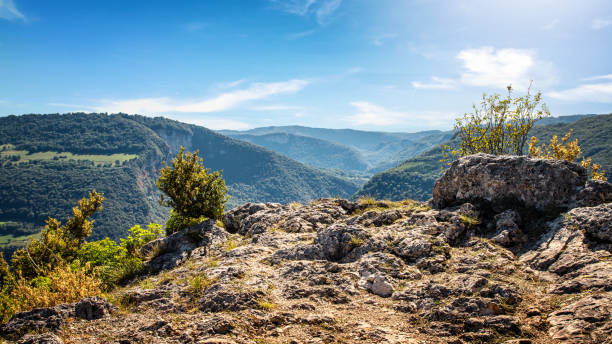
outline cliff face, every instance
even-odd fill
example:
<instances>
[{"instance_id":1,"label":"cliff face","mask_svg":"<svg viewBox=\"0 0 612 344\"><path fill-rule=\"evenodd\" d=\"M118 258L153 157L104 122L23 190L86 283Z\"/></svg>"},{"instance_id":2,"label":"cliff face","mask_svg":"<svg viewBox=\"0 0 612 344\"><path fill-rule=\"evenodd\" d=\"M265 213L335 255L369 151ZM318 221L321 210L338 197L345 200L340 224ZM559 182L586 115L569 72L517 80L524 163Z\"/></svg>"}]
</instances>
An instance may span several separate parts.
<instances>
[{"instance_id":1,"label":"cliff face","mask_svg":"<svg viewBox=\"0 0 612 344\"><path fill-rule=\"evenodd\" d=\"M0 329L0 333L17 333L19 328L50 334L25 336L21 343L247 343L470 343L474 342L511 343L612 343L612 184L586 180L586 172L577 165L518 157L478 155L460 159L437 181L431 202L353 202L341 199L322 199L306 204L247 203L226 213L223 228L210 221L145 245L140 252L148 258L149 275L113 293L121 312L99 299L80 301L85 305L65 305L43 311L55 316L20 313Z\"/></svg>"}]
</instances>

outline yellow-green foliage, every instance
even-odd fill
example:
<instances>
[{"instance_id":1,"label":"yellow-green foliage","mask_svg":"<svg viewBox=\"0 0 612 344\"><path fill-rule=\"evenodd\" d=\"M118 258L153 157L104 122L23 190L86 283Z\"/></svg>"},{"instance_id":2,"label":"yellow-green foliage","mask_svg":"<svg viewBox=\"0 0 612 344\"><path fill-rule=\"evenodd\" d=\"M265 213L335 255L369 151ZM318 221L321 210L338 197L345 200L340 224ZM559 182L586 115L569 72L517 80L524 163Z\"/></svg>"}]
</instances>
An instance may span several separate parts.
<instances>
[{"instance_id":1,"label":"yellow-green foliage","mask_svg":"<svg viewBox=\"0 0 612 344\"><path fill-rule=\"evenodd\" d=\"M260 308L264 310L272 310L276 308L277 306L277 305L271 302L261 300L257 302L259 307Z\"/></svg>"},{"instance_id":2,"label":"yellow-green foliage","mask_svg":"<svg viewBox=\"0 0 612 344\"><path fill-rule=\"evenodd\" d=\"M90 274L88 266L72 268L66 265L62 265L57 267L46 276L40 276L32 280L28 280L22 277L17 278L14 282L12 286L5 290L0 297L0 317L3 322L8 320L14 313L42 307L51 307L63 303L75 302L85 297L99 295L101 292L101 281L94 275Z\"/></svg>"},{"instance_id":3,"label":"yellow-green foliage","mask_svg":"<svg viewBox=\"0 0 612 344\"><path fill-rule=\"evenodd\" d=\"M529 146L529 156L546 159L564 160L574 162L581 155L581 149L578 143L578 138L570 142L570 138L573 130L569 130L564 136L559 143L557 135L553 135L548 145L544 144L538 147L539 140L536 137L532 137ZM605 171L601 170L601 165L592 163L591 158L582 157L581 166L588 170L589 176L593 179L606 181Z\"/></svg>"},{"instance_id":4,"label":"yellow-green foliage","mask_svg":"<svg viewBox=\"0 0 612 344\"><path fill-rule=\"evenodd\" d=\"M471 217L460 213L459 218L461 221L463 223L468 226L472 226L480 224L479 218Z\"/></svg>"},{"instance_id":5,"label":"yellow-green foliage","mask_svg":"<svg viewBox=\"0 0 612 344\"><path fill-rule=\"evenodd\" d=\"M196 296L200 296L211 286L216 282L216 279L212 279L207 277L206 272L201 275L197 275L193 276L188 280L189 286L189 290L192 294Z\"/></svg>"},{"instance_id":6,"label":"yellow-green foliage","mask_svg":"<svg viewBox=\"0 0 612 344\"><path fill-rule=\"evenodd\" d=\"M67 262L71 262L76 257L77 253L84 241L91 233L94 221L89 219L95 212L102 209L102 203L105 197L94 190L90 193L88 198L84 198L78 201L78 205L73 208L73 217L68 220L66 224L62 226L60 222L53 218L49 218L39 240L34 240L30 242L23 248L16 251L12 257L12 265L14 270L25 278L31 278L47 274L58 266Z\"/></svg>"},{"instance_id":7,"label":"yellow-green foliage","mask_svg":"<svg viewBox=\"0 0 612 344\"><path fill-rule=\"evenodd\" d=\"M145 244L162 236L162 225L154 223L149 223L146 229L141 227L140 225L136 225L130 228L128 237L124 239L122 237L120 240L120 246L126 249L129 254L133 256L137 256L137 250Z\"/></svg>"},{"instance_id":8,"label":"yellow-green foliage","mask_svg":"<svg viewBox=\"0 0 612 344\"><path fill-rule=\"evenodd\" d=\"M216 219L221 219L225 204L229 198L226 185L219 171L212 172L203 166L202 159L197 156L198 152L192 153L186 152L183 146L180 151L169 166L164 163L164 167L160 171L160 177L155 183L166 196L162 195L160 201L163 205L172 207L175 213L173 223L166 226L168 233L186 228L193 218L198 223L204 217Z\"/></svg>"},{"instance_id":9,"label":"yellow-green foliage","mask_svg":"<svg viewBox=\"0 0 612 344\"><path fill-rule=\"evenodd\" d=\"M376 205L377 203L376 199L371 196L363 196L358 199L358 203L364 205Z\"/></svg>"},{"instance_id":10,"label":"yellow-green foliage","mask_svg":"<svg viewBox=\"0 0 612 344\"><path fill-rule=\"evenodd\" d=\"M513 97L512 92L512 86L507 86L508 94L504 99L498 94L489 95L483 94L480 106L473 105L473 112L456 119L455 129L461 142L458 150L450 152L455 156L464 156L477 153L485 153L497 155L506 154L523 155L528 133L537 120L550 116L548 108L542 101L541 91L532 96L529 88L526 95L521 97ZM444 160L448 160L450 147L445 146Z\"/></svg>"}]
</instances>

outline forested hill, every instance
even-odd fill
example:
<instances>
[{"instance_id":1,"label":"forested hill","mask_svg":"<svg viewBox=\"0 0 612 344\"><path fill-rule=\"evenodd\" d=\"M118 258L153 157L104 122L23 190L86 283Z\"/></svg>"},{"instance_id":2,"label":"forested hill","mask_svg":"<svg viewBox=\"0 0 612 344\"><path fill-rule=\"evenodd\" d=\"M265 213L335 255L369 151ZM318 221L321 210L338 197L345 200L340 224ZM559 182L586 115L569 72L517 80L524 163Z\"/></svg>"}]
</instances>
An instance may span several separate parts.
<instances>
[{"instance_id":1,"label":"forested hill","mask_svg":"<svg viewBox=\"0 0 612 344\"><path fill-rule=\"evenodd\" d=\"M368 169L368 164L357 150L351 147L338 144L330 141L299 135L284 133L273 133L261 135L239 134L231 136L237 139L259 145L270 149L291 158L315 167L333 169L337 169L345 171L364 171Z\"/></svg>"},{"instance_id":2,"label":"forested hill","mask_svg":"<svg viewBox=\"0 0 612 344\"><path fill-rule=\"evenodd\" d=\"M372 196L378 199L400 200L408 198L419 200L426 200L431 197L431 191L436 179L441 175L446 166L438 161L443 158L441 144L415 157L408 159L397 166L376 174L360 189L356 196ZM553 123L534 126L530 134L537 137L541 143L547 143L553 135L557 134L560 138L571 129L573 129L572 139L578 139L583 155L592 158L593 162L601 164L607 172L606 176L610 177L612 170L612 114L607 115L584 115L555 117L539 123ZM446 143L455 147L459 142L455 139Z\"/></svg>"},{"instance_id":3,"label":"forested hill","mask_svg":"<svg viewBox=\"0 0 612 344\"><path fill-rule=\"evenodd\" d=\"M158 192L153 183L163 160L170 161L181 144L189 150L199 150L205 166L214 170L222 170L230 191L232 206L246 201L303 202L319 197L332 196L346 197L357 191L357 185L310 167L261 147L224 136L205 128L160 118L151 118L121 114L74 114L29 115L0 117L0 250L7 250L7 245L20 244L31 234L37 233L49 216L64 220L71 214L71 207L94 188L105 194L104 210L97 215L93 239L124 236L130 226L151 221L162 222L169 211L158 204Z\"/></svg>"},{"instance_id":4,"label":"forested hill","mask_svg":"<svg viewBox=\"0 0 612 344\"><path fill-rule=\"evenodd\" d=\"M370 175L396 165L401 162L449 139L451 135L451 131L444 131L434 130L412 133L367 131L348 129L338 129L316 128L297 126L275 126L256 128L244 131L223 130L218 132L226 135L258 144L302 162L320 167L337 169L350 173L357 172L361 174Z\"/></svg>"},{"instance_id":5,"label":"forested hill","mask_svg":"<svg viewBox=\"0 0 612 344\"><path fill-rule=\"evenodd\" d=\"M230 201L231 205L237 205L248 201L288 203L292 201L303 202L322 197L350 195L356 191L357 186L353 183L301 163L262 147L225 136L205 128L175 121L160 117L153 118L141 116L130 116L129 118L145 125L152 129L169 144L174 153L181 145L192 151L199 150L205 166L214 170L223 170L223 175L230 190L231 197Z\"/></svg>"}]
</instances>

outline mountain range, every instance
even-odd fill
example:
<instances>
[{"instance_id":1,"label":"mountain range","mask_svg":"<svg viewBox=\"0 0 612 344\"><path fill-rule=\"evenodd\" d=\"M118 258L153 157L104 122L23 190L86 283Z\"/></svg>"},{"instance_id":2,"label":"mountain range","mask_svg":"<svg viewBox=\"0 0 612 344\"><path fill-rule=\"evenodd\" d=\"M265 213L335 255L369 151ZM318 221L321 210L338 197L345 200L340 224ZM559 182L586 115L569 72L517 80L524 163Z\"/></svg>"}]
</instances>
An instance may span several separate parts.
<instances>
[{"instance_id":1,"label":"mountain range","mask_svg":"<svg viewBox=\"0 0 612 344\"><path fill-rule=\"evenodd\" d=\"M442 153L441 144L454 143L451 131L428 131L413 133L392 133L343 129L330 129L293 126L256 128L248 131L217 131L160 117L154 118L136 115L71 113L67 114L29 115L0 117L0 248L7 254L38 233L49 216L64 220L71 214L71 206L94 188L106 195L105 209L97 217L92 240L108 236L113 239L124 236L131 225L165 221L169 211L158 203L159 193L154 183L163 161L169 162L182 145L189 151L198 151L206 167L212 170L222 170L230 193L229 209L246 202L306 202L323 197L345 197L373 196L379 199L399 200L408 198L423 200L430 198L433 185L444 167L439 161ZM574 128L574 137L579 139L584 153L611 170L612 116L581 115L547 119L533 129L533 134L545 141L554 133L564 134L570 128Z\"/></svg>"}]
</instances>

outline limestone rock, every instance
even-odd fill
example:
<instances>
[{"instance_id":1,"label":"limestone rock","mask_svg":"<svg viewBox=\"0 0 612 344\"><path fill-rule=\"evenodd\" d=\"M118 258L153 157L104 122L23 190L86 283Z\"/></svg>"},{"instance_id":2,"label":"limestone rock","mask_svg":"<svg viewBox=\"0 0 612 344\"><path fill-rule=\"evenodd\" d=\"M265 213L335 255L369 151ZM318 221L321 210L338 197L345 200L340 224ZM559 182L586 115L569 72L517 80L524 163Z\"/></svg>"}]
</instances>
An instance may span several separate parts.
<instances>
[{"instance_id":1,"label":"limestone rock","mask_svg":"<svg viewBox=\"0 0 612 344\"><path fill-rule=\"evenodd\" d=\"M64 343L62 339L56 335L52 333L44 333L46 334L32 335L30 334L25 336L16 343L18 344L62 344Z\"/></svg>"},{"instance_id":2,"label":"limestone rock","mask_svg":"<svg viewBox=\"0 0 612 344\"><path fill-rule=\"evenodd\" d=\"M612 310L612 296L608 293L606 294L588 296L557 311L549 315L548 320L551 326L548 332L553 339L574 343L605 343L612 338L612 326L610 326Z\"/></svg>"},{"instance_id":3,"label":"limestone rock","mask_svg":"<svg viewBox=\"0 0 612 344\"><path fill-rule=\"evenodd\" d=\"M520 207L531 208L537 211L544 212L556 211L560 209L567 209L575 201L576 195L584 186L587 180L587 175L585 169L573 163L563 161L536 159L523 156L496 156L484 154L477 154L467 156L453 162L451 166L435 184L432 192L434 207L443 208L468 202L474 204L484 204L491 207L495 210L502 211L506 209Z\"/></svg>"},{"instance_id":4,"label":"limestone rock","mask_svg":"<svg viewBox=\"0 0 612 344\"><path fill-rule=\"evenodd\" d=\"M100 319L109 316L113 312L117 311L118 308L100 297L90 297L81 300L75 304L75 317L87 320L91 320Z\"/></svg>"}]
</instances>

